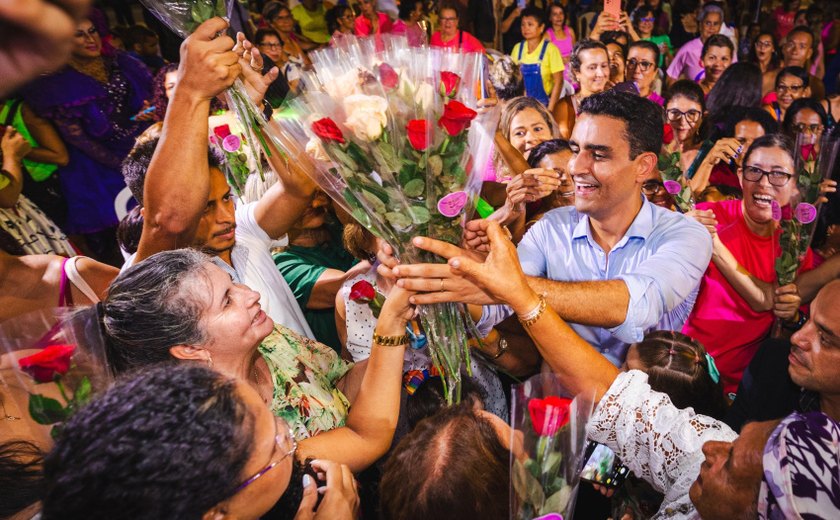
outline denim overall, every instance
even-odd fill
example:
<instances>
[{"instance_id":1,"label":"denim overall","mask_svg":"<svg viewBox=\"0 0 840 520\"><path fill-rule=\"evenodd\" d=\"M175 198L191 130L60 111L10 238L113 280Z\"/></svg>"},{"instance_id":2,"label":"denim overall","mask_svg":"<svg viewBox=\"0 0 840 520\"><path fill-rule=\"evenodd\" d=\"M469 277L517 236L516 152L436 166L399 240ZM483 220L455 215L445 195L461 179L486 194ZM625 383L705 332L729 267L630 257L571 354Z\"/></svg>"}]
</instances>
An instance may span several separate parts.
<instances>
[{"instance_id":1,"label":"denim overall","mask_svg":"<svg viewBox=\"0 0 840 520\"><path fill-rule=\"evenodd\" d=\"M541 64L544 58L549 42L544 39L539 58L539 63L529 64L521 64L520 67L524 82L526 95L535 99L547 106L549 101L549 97L544 88L541 73ZM527 45L527 41L523 41L520 46L517 59L521 62L524 47Z\"/></svg>"}]
</instances>

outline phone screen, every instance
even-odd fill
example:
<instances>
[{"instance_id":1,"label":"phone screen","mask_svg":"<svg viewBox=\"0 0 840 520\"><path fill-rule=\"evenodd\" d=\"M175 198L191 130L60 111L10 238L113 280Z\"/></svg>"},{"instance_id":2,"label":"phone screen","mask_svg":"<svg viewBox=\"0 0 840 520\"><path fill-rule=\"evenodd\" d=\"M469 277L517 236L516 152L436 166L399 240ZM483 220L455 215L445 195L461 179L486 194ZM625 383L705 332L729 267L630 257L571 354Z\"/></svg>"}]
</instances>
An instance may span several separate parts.
<instances>
[{"instance_id":1,"label":"phone screen","mask_svg":"<svg viewBox=\"0 0 840 520\"><path fill-rule=\"evenodd\" d=\"M517 7L520 9L524 10L527 6L527 0L517 0Z\"/></svg>"},{"instance_id":2,"label":"phone screen","mask_svg":"<svg viewBox=\"0 0 840 520\"><path fill-rule=\"evenodd\" d=\"M581 472L580 479L614 488L619 486L624 480L629 473L629 468L623 465L613 451L605 445L590 441L587 447L585 461Z\"/></svg>"}]
</instances>

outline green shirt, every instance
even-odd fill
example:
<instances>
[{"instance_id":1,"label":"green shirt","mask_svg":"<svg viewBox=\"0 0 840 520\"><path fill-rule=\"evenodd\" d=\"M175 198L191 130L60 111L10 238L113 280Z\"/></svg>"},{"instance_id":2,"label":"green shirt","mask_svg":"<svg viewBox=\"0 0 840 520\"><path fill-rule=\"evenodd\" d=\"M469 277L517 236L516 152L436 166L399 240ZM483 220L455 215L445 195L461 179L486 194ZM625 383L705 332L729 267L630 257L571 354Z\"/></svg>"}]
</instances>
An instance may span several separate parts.
<instances>
[{"instance_id":1,"label":"green shirt","mask_svg":"<svg viewBox=\"0 0 840 520\"><path fill-rule=\"evenodd\" d=\"M660 55L658 67L660 68L664 68L665 60L665 53L661 53L662 47L662 43L666 45L670 53L673 53L673 47L671 43L670 39L668 35L661 35L657 36L652 36L649 38L642 38L641 41L649 41L657 45L660 49Z\"/></svg>"},{"instance_id":2,"label":"green shirt","mask_svg":"<svg viewBox=\"0 0 840 520\"><path fill-rule=\"evenodd\" d=\"M317 247L288 246L284 251L273 256L275 264L291 289L316 339L340 353L342 346L337 333L333 307L325 309L308 309L307 305L313 288L317 280L328 268L347 272L357 261L334 240Z\"/></svg>"}]
</instances>

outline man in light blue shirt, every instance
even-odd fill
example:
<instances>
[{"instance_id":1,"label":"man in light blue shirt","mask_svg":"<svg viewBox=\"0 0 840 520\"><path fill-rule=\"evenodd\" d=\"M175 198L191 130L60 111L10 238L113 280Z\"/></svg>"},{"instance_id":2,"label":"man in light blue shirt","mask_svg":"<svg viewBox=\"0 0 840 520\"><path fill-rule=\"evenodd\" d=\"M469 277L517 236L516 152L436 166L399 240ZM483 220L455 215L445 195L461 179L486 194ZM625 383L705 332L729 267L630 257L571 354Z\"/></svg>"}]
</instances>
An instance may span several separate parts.
<instances>
[{"instance_id":1,"label":"man in light blue shirt","mask_svg":"<svg viewBox=\"0 0 840 520\"><path fill-rule=\"evenodd\" d=\"M693 305L699 282L708 264L711 248L708 231L678 213L672 212L643 200L641 209L623 237L606 253L593 237L589 217L572 207L559 208L550 212L530 229L518 246L520 263L526 275L568 282L584 282L620 280L626 285L630 297L625 320L617 326L603 327L570 323L571 327L584 339L597 348L613 363L619 366L623 363L628 344L642 339L648 329L680 330ZM507 306L494 305L484 307L478 331L486 334L492 326L511 316L512 312Z\"/></svg>"},{"instance_id":2,"label":"man in light blue shirt","mask_svg":"<svg viewBox=\"0 0 840 520\"><path fill-rule=\"evenodd\" d=\"M553 209L527 233L519 246L520 261L534 291L544 295L547 303L583 337L617 365L622 365L628 344L642 339L646 331L657 328L679 329L690 311L698 286L711 258L712 244L708 231L692 219L649 204L641 194L641 185L655 168L662 141L662 114L660 106L634 95L611 91L585 98L569 143L574 154L568 167L575 183L575 207ZM487 293L458 274L458 255L479 256L486 245L486 221L474 221L467 223L467 239L472 251L427 238L416 238L413 244L451 260L448 264L399 265L385 258L380 272L400 278L398 285L424 293L411 298L417 304L453 301L482 305L497 303ZM510 314L509 310L494 306L484 309L480 326L485 330ZM501 349L496 362L506 368L531 354L511 345L508 356Z\"/></svg>"}]
</instances>

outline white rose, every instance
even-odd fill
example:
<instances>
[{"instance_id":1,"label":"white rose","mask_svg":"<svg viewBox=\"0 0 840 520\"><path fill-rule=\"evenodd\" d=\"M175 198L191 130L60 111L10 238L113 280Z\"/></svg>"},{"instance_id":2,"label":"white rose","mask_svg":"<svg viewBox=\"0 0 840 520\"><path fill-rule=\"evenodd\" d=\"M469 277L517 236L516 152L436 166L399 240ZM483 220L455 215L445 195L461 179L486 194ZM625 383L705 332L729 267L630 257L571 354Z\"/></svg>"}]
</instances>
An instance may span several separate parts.
<instances>
[{"instance_id":1,"label":"white rose","mask_svg":"<svg viewBox=\"0 0 840 520\"><path fill-rule=\"evenodd\" d=\"M305 146L305 151L313 160L320 161L329 162L330 160L323 147L321 140L316 137L314 137L309 139L309 140Z\"/></svg>"},{"instance_id":2,"label":"white rose","mask_svg":"<svg viewBox=\"0 0 840 520\"><path fill-rule=\"evenodd\" d=\"M388 101L380 96L372 96L357 94L349 96L344 99L344 109L347 117L344 123L346 127L352 131L357 139L364 141L373 141L379 138L387 122Z\"/></svg>"},{"instance_id":3,"label":"white rose","mask_svg":"<svg viewBox=\"0 0 840 520\"><path fill-rule=\"evenodd\" d=\"M423 110L427 110L431 108L435 97L435 91L429 83L422 82L417 88L414 95L414 102Z\"/></svg>"},{"instance_id":4,"label":"white rose","mask_svg":"<svg viewBox=\"0 0 840 520\"><path fill-rule=\"evenodd\" d=\"M341 100L358 93L360 89L360 82L359 71L356 69L351 69L340 76L332 78L324 84L327 93L335 100Z\"/></svg>"}]
</instances>

